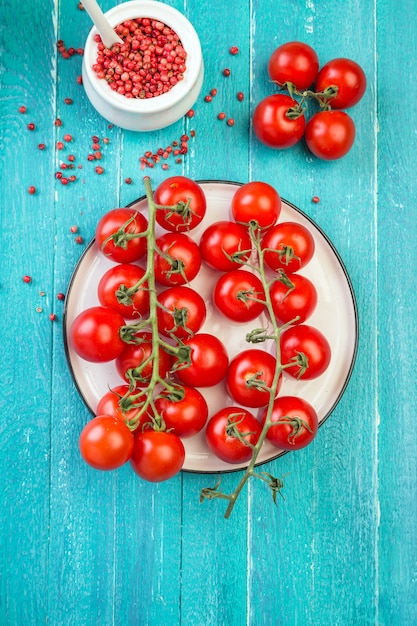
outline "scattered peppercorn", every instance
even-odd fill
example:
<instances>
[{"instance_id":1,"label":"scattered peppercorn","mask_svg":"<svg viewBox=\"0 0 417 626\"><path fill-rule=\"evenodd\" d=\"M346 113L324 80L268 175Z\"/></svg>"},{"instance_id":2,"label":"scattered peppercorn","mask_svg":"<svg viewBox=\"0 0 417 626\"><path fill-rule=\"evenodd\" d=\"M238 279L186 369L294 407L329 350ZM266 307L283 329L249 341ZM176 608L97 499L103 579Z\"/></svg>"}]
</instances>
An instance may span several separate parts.
<instances>
[{"instance_id":1,"label":"scattered peppercorn","mask_svg":"<svg viewBox=\"0 0 417 626\"><path fill-rule=\"evenodd\" d=\"M240 91L237 94L237 98L240 102L244 100L244 93Z\"/></svg>"},{"instance_id":2,"label":"scattered peppercorn","mask_svg":"<svg viewBox=\"0 0 417 626\"><path fill-rule=\"evenodd\" d=\"M238 54L239 50L237 46L232 46L229 51L230 51L230 54L234 55Z\"/></svg>"},{"instance_id":3,"label":"scattered peppercorn","mask_svg":"<svg viewBox=\"0 0 417 626\"><path fill-rule=\"evenodd\" d=\"M34 128L36 128L34 123L29 123L27 126L28 130L32 131L36 129Z\"/></svg>"},{"instance_id":4,"label":"scattered peppercorn","mask_svg":"<svg viewBox=\"0 0 417 626\"><path fill-rule=\"evenodd\" d=\"M223 71L223 75L227 77L229 77L231 73L230 69L229 68L225 68Z\"/></svg>"},{"instance_id":5,"label":"scattered peppercorn","mask_svg":"<svg viewBox=\"0 0 417 626\"><path fill-rule=\"evenodd\" d=\"M321 201L320 200L319 196L313 196L312 201L313 203L317 204Z\"/></svg>"},{"instance_id":6,"label":"scattered peppercorn","mask_svg":"<svg viewBox=\"0 0 417 626\"><path fill-rule=\"evenodd\" d=\"M34 195L36 192L36 188L33 186L29 186L28 191L29 194Z\"/></svg>"},{"instance_id":7,"label":"scattered peppercorn","mask_svg":"<svg viewBox=\"0 0 417 626\"><path fill-rule=\"evenodd\" d=\"M229 118L227 121L227 125L229 126L233 126L235 122L236 121L232 118Z\"/></svg>"},{"instance_id":8,"label":"scattered peppercorn","mask_svg":"<svg viewBox=\"0 0 417 626\"><path fill-rule=\"evenodd\" d=\"M224 120L226 118L226 114L224 112L220 112L217 116L218 119L220 120Z\"/></svg>"},{"instance_id":9,"label":"scattered peppercorn","mask_svg":"<svg viewBox=\"0 0 417 626\"><path fill-rule=\"evenodd\" d=\"M84 243L83 242L83 238L81 236L77 236L75 239L75 243L80 244Z\"/></svg>"},{"instance_id":10,"label":"scattered peppercorn","mask_svg":"<svg viewBox=\"0 0 417 626\"><path fill-rule=\"evenodd\" d=\"M23 279L23 282L27 283L27 284L31 282L32 280L32 278L28 275L24 275L22 281Z\"/></svg>"},{"instance_id":11,"label":"scattered peppercorn","mask_svg":"<svg viewBox=\"0 0 417 626\"><path fill-rule=\"evenodd\" d=\"M23 106L20 106L18 110L19 110L19 113L23 114L27 112L27 110L26 106L22 105Z\"/></svg>"}]
</instances>

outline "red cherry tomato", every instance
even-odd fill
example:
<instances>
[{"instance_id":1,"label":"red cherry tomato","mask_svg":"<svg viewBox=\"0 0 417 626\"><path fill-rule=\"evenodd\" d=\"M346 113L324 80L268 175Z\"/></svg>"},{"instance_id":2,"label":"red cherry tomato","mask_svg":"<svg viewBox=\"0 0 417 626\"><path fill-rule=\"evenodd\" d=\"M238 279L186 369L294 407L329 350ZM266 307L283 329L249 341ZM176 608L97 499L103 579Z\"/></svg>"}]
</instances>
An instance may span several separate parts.
<instances>
[{"instance_id":1,"label":"red cherry tomato","mask_svg":"<svg viewBox=\"0 0 417 626\"><path fill-rule=\"evenodd\" d=\"M81 454L84 459L88 464L96 469L103 470L110 470L115 469L125 464L130 458L133 451L134 439L133 435L127 426L124 422L110 415L99 415L86 424L81 433L79 440L79 446Z\"/></svg>"},{"instance_id":2,"label":"red cherry tomato","mask_svg":"<svg viewBox=\"0 0 417 626\"><path fill-rule=\"evenodd\" d=\"M106 362L114 359L121 354L126 345L120 336L120 329L125 325L125 321L119 313L108 307L96 306L83 310L74 320L70 328L69 337L69 343L77 354L84 359L91 362Z\"/></svg>"},{"instance_id":3,"label":"red cherry tomato","mask_svg":"<svg viewBox=\"0 0 417 626\"><path fill-rule=\"evenodd\" d=\"M315 86L316 92L323 92L330 87L337 87L337 94L328 101L332 109L342 109L349 108L357 104L363 96L366 90L366 86L367 82L365 73L359 64L352 60L345 58L336 58L325 64L320 70L318 74Z\"/></svg>"},{"instance_id":4,"label":"red cherry tomato","mask_svg":"<svg viewBox=\"0 0 417 626\"><path fill-rule=\"evenodd\" d=\"M183 341L184 345L190 349L190 356L191 364L175 371L179 380L185 385L197 387L210 387L215 385L222 381L226 374L229 362L227 350L222 342L216 336L206 333L197 333L197 334Z\"/></svg>"},{"instance_id":5,"label":"red cherry tomato","mask_svg":"<svg viewBox=\"0 0 417 626\"><path fill-rule=\"evenodd\" d=\"M264 251L264 261L272 270L276 271L282 269L288 274L295 272L306 266L313 256L315 249L315 244L313 236L307 228L300 224L293 222L282 222L267 231L262 240L261 246Z\"/></svg>"},{"instance_id":6,"label":"red cherry tomato","mask_svg":"<svg viewBox=\"0 0 417 626\"><path fill-rule=\"evenodd\" d=\"M272 426L268 429L266 437L274 446L284 450L297 450L305 447L310 444L317 434L318 426L318 420L316 411L308 402L299 397L287 396L277 397L274 402L271 417ZM266 409L261 420L263 425L266 419L267 409Z\"/></svg>"},{"instance_id":7,"label":"red cherry tomato","mask_svg":"<svg viewBox=\"0 0 417 626\"><path fill-rule=\"evenodd\" d=\"M265 293L260 279L254 274L246 270L238 269L225 273L220 277L215 285L213 293L213 301L217 309L228 318L234 321L241 322L247 322L255 319L264 311L265 305Z\"/></svg>"},{"instance_id":8,"label":"red cherry tomato","mask_svg":"<svg viewBox=\"0 0 417 626\"><path fill-rule=\"evenodd\" d=\"M228 392L236 402L245 406L253 408L266 406L270 399L270 390L273 384L277 366L277 361L272 355L262 350L256 349L249 349L241 352L231 360L228 371L226 381ZM281 377L279 377L276 393L278 393L281 383Z\"/></svg>"},{"instance_id":9,"label":"red cherry tomato","mask_svg":"<svg viewBox=\"0 0 417 626\"><path fill-rule=\"evenodd\" d=\"M303 380L308 380L316 378L322 374L327 368L331 359L331 349L328 341L321 331L312 326L304 324L305 325L296 325L289 328L282 333L280 341L281 351L281 361L283 365L290 365L283 370L291 377Z\"/></svg>"},{"instance_id":10,"label":"red cherry tomato","mask_svg":"<svg viewBox=\"0 0 417 626\"><path fill-rule=\"evenodd\" d=\"M188 236L183 233L166 233L156 239L156 245L159 250L155 252L155 276L159 283L166 286L183 285L187 283L197 276L201 266L201 257L199 248L196 242Z\"/></svg>"},{"instance_id":11,"label":"red cherry tomato","mask_svg":"<svg viewBox=\"0 0 417 626\"><path fill-rule=\"evenodd\" d=\"M341 158L347 154L353 145L355 138L356 132L354 123L351 117L345 112L336 110L328 110L318 112L312 116L307 124L305 132L305 139L308 149L317 157L324 160L335 160Z\"/></svg>"},{"instance_id":12,"label":"red cherry tomato","mask_svg":"<svg viewBox=\"0 0 417 626\"><path fill-rule=\"evenodd\" d=\"M198 332L206 319L206 307L204 299L194 290L189 287L183 286L175 286L167 289L159 294L158 299L157 318L158 328L160 333L166 336L174 336L178 338L185 338Z\"/></svg>"},{"instance_id":13,"label":"red cherry tomato","mask_svg":"<svg viewBox=\"0 0 417 626\"><path fill-rule=\"evenodd\" d=\"M150 420L146 413L139 417L140 409L140 402L134 397L135 391L131 392L128 385L118 385L107 392L102 396L97 405L96 414L99 415L107 414L117 418L129 424L132 429L139 429L146 422Z\"/></svg>"},{"instance_id":14,"label":"red cherry tomato","mask_svg":"<svg viewBox=\"0 0 417 626\"><path fill-rule=\"evenodd\" d=\"M284 324L292 321L293 324L302 324L310 317L316 308L318 299L317 295L317 291L311 280L304 276L299 274L293 273L283 279L278 279L270 286L270 294L272 306L276 319L279 323Z\"/></svg>"},{"instance_id":15,"label":"red cherry tomato","mask_svg":"<svg viewBox=\"0 0 417 626\"><path fill-rule=\"evenodd\" d=\"M231 205L231 209L234 220L239 223L247 225L251 223L257 223L260 229L267 229L274 225L280 215L281 209L281 199L277 191L268 183L257 181L252 181L241 186L237 189L232 198Z\"/></svg>"},{"instance_id":16,"label":"red cherry tomato","mask_svg":"<svg viewBox=\"0 0 417 626\"><path fill-rule=\"evenodd\" d=\"M282 86L289 82L293 84L297 90L302 91L309 88L315 81L319 68L319 60L317 54L312 47L307 44L302 42L293 41L285 43L277 48L272 54L268 63L268 72L271 80Z\"/></svg>"},{"instance_id":17,"label":"red cherry tomato","mask_svg":"<svg viewBox=\"0 0 417 626\"><path fill-rule=\"evenodd\" d=\"M227 271L235 269L249 258L252 248L252 244L251 239L246 228L240 224L230 221L219 221L208 226L202 235L199 244L202 257L207 264L214 269L221 271Z\"/></svg>"},{"instance_id":18,"label":"red cherry tomato","mask_svg":"<svg viewBox=\"0 0 417 626\"><path fill-rule=\"evenodd\" d=\"M131 465L136 474L145 480L151 482L159 482L167 480L179 473L183 466L185 458L185 450L180 438L176 434L172 432L149 430L140 431L135 434L133 451L130 460Z\"/></svg>"},{"instance_id":19,"label":"red cherry tomato","mask_svg":"<svg viewBox=\"0 0 417 626\"><path fill-rule=\"evenodd\" d=\"M136 343L125 344L125 348L117 358L115 363L116 369L120 376L130 384L140 387L148 386L154 373L154 364L152 338L151 333L142 332L135 335ZM171 356L160 347L157 352L158 360L158 374L160 378L164 379L171 368L172 362Z\"/></svg>"},{"instance_id":20,"label":"red cherry tomato","mask_svg":"<svg viewBox=\"0 0 417 626\"><path fill-rule=\"evenodd\" d=\"M95 239L98 250L108 258L118 263L130 263L139 259L145 254L147 246L146 241L146 237L142 235L146 231L148 224L147 220L143 214L133 209L125 208L117 208L106 213L99 221L96 228Z\"/></svg>"},{"instance_id":21,"label":"red cherry tomato","mask_svg":"<svg viewBox=\"0 0 417 626\"><path fill-rule=\"evenodd\" d=\"M156 409L164 421L167 429L172 430L180 437L188 437L193 436L202 430L206 423L208 416L208 408L207 403L204 397L199 390L185 385L178 387L172 392L165 390L158 396L155 402Z\"/></svg>"},{"instance_id":22,"label":"red cherry tomato","mask_svg":"<svg viewBox=\"0 0 417 626\"><path fill-rule=\"evenodd\" d=\"M262 100L255 108L252 120L253 129L256 136L262 143L271 148L280 149L285 149L293 146L300 141L304 134L306 125L305 116L297 101L290 97L284 94L273 94Z\"/></svg>"},{"instance_id":23,"label":"red cherry tomato","mask_svg":"<svg viewBox=\"0 0 417 626\"><path fill-rule=\"evenodd\" d=\"M261 428L260 424L250 412L242 408L232 406L220 410L211 417L206 428L206 442L211 451L219 458L228 463L244 463L251 459L253 451L249 444L256 445L261 432ZM234 433L234 429L238 430L244 442L239 439Z\"/></svg>"},{"instance_id":24,"label":"red cherry tomato","mask_svg":"<svg viewBox=\"0 0 417 626\"><path fill-rule=\"evenodd\" d=\"M133 264L119 264L112 267L103 274L98 285L98 298L101 305L109 307L119 312L124 318L129 319L142 316L149 310L149 293L147 281L142 282L145 272L143 268ZM135 287L140 281L142 284L130 294L128 290Z\"/></svg>"},{"instance_id":25,"label":"red cherry tomato","mask_svg":"<svg viewBox=\"0 0 417 626\"><path fill-rule=\"evenodd\" d=\"M203 190L199 184L192 180L184 176L174 176L166 179L157 187L154 193L154 201L159 205L176 208L168 208L158 209L156 215L157 222L164 228L169 231L183 232L191 230L197 226L204 218L206 211L206 198Z\"/></svg>"}]
</instances>

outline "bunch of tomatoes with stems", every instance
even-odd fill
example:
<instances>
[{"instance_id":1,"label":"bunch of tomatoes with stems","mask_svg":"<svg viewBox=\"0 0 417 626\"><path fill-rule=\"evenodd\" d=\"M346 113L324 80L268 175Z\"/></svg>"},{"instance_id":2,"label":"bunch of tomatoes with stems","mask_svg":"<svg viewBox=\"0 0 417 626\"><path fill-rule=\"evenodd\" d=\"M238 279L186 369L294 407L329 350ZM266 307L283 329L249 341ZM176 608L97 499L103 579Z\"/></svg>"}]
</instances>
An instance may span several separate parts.
<instances>
[{"instance_id":1,"label":"bunch of tomatoes with stems","mask_svg":"<svg viewBox=\"0 0 417 626\"><path fill-rule=\"evenodd\" d=\"M366 90L366 76L360 65L351 59L341 57L330 60L320 68L318 56L314 49L306 43L294 41L280 45L272 54L268 62L268 73L271 81L281 89L289 92L269 95L256 106L252 121L254 133L259 140L270 148L283 149L294 146L304 137L308 150L317 157L324 160L336 160L346 155L353 145L356 133L355 125L351 117L343 109L349 109L360 101ZM306 121L307 105L311 101L320 108Z\"/></svg>"},{"instance_id":2,"label":"bunch of tomatoes with stems","mask_svg":"<svg viewBox=\"0 0 417 626\"><path fill-rule=\"evenodd\" d=\"M96 415L82 430L79 443L81 453L88 465L103 470L115 469L130 461L133 470L146 481L157 482L171 478L183 468L186 452L181 438L195 435L204 428L207 445L214 454L227 463L249 463L233 493L227 494L218 489L220 484L201 490L201 500L223 498L229 501L225 516L229 517L239 494L251 476L259 478L271 488L274 502L283 485L282 481L268 473L255 471L256 462L265 439L282 450L295 450L310 444L317 432L318 420L314 408L302 398L279 395L283 371L298 379L314 379L327 369L331 356L330 346L321 331L304 323L316 307L317 295L314 284L296 272L310 261L314 252L314 240L308 230L296 223L277 222L281 209L281 198L270 184L254 181L239 187L232 199L231 209L234 220L215 223L206 228L198 245L186 234L201 222L206 212L206 201L202 188L194 181L183 176L167 178L153 193L149 177L144 178L148 216L129 208L112 210L101 217L96 230L96 246L116 264L101 277L98 287L99 306L83 310L70 325L69 341L78 356L93 362L114 361L124 383L105 394L98 404ZM221 272L214 291L214 304L227 318L237 321L253 321L266 310L273 329L255 328L245 336L249 345L273 341L275 355L253 348L241 352L230 361L225 347L216 336L199 331L206 316L204 299L187 284L198 274L201 258L211 267ZM207 404L198 387L210 387L224 380L236 405L225 407L209 418ZM263 410L260 421L250 411L250 407ZM168 232L156 236L156 224L160 225ZM146 255L145 269L134 263ZM158 283L168 288L158 292Z\"/></svg>"}]
</instances>

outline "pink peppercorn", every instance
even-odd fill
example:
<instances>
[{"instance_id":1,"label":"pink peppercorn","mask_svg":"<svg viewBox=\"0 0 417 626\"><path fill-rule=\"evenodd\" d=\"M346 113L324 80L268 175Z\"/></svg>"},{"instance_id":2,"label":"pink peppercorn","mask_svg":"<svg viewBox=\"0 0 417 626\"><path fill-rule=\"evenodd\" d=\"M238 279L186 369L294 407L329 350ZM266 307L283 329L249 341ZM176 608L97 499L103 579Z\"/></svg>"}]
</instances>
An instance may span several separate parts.
<instances>
[{"instance_id":1,"label":"pink peppercorn","mask_svg":"<svg viewBox=\"0 0 417 626\"><path fill-rule=\"evenodd\" d=\"M27 126L28 130L32 131L36 129L34 128L36 128L34 123L29 123Z\"/></svg>"},{"instance_id":2,"label":"pink peppercorn","mask_svg":"<svg viewBox=\"0 0 417 626\"><path fill-rule=\"evenodd\" d=\"M38 148L39 150L43 150L45 149L45 145L44 143L40 143L39 145L38 143Z\"/></svg>"},{"instance_id":3,"label":"pink peppercorn","mask_svg":"<svg viewBox=\"0 0 417 626\"><path fill-rule=\"evenodd\" d=\"M20 106L18 110L19 110L19 113L23 114L27 112L27 110L26 106L22 105L23 106Z\"/></svg>"},{"instance_id":4,"label":"pink peppercorn","mask_svg":"<svg viewBox=\"0 0 417 626\"><path fill-rule=\"evenodd\" d=\"M232 46L229 51L230 53L230 54L234 55L238 54L239 50L237 46Z\"/></svg>"},{"instance_id":5,"label":"pink peppercorn","mask_svg":"<svg viewBox=\"0 0 417 626\"><path fill-rule=\"evenodd\" d=\"M235 122L233 118L229 118L227 121L227 125L229 126L233 126Z\"/></svg>"},{"instance_id":6,"label":"pink peppercorn","mask_svg":"<svg viewBox=\"0 0 417 626\"><path fill-rule=\"evenodd\" d=\"M56 297L57 297L58 300L61 301L65 300L65 294L61 292L59 292Z\"/></svg>"},{"instance_id":7,"label":"pink peppercorn","mask_svg":"<svg viewBox=\"0 0 417 626\"><path fill-rule=\"evenodd\" d=\"M313 196L312 198L312 202L316 204L320 202L320 200L319 196Z\"/></svg>"},{"instance_id":8,"label":"pink peppercorn","mask_svg":"<svg viewBox=\"0 0 417 626\"><path fill-rule=\"evenodd\" d=\"M226 114L224 112L220 112L217 116L218 119L220 120L224 120L226 118Z\"/></svg>"},{"instance_id":9,"label":"pink peppercorn","mask_svg":"<svg viewBox=\"0 0 417 626\"><path fill-rule=\"evenodd\" d=\"M240 102L244 100L244 93L240 91L240 92L237 93L237 98Z\"/></svg>"},{"instance_id":10,"label":"pink peppercorn","mask_svg":"<svg viewBox=\"0 0 417 626\"><path fill-rule=\"evenodd\" d=\"M71 142L73 138L72 137L70 134L65 134L64 137L63 137L66 142Z\"/></svg>"},{"instance_id":11,"label":"pink peppercorn","mask_svg":"<svg viewBox=\"0 0 417 626\"><path fill-rule=\"evenodd\" d=\"M29 194L34 195L36 192L36 188L33 186L29 186L28 191Z\"/></svg>"},{"instance_id":12,"label":"pink peppercorn","mask_svg":"<svg viewBox=\"0 0 417 626\"><path fill-rule=\"evenodd\" d=\"M29 283L32 281L31 277L28 275L26 275L22 277L23 282L24 282L28 284Z\"/></svg>"},{"instance_id":13,"label":"pink peppercorn","mask_svg":"<svg viewBox=\"0 0 417 626\"><path fill-rule=\"evenodd\" d=\"M55 313L52 313L49 315L49 319L52 321L56 321L57 317Z\"/></svg>"},{"instance_id":14,"label":"pink peppercorn","mask_svg":"<svg viewBox=\"0 0 417 626\"><path fill-rule=\"evenodd\" d=\"M75 226L71 226L70 228L70 232L73 233L79 232L78 231L78 227L74 225Z\"/></svg>"},{"instance_id":15,"label":"pink peppercorn","mask_svg":"<svg viewBox=\"0 0 417 626\"><path fill-rule=\"evenodd\" d=\"M226 68L223 71L223 75L227 77L229 77L231 73L230 69Z\"/></svg>"},{"instance_id":16,"label":"pink peppercorn","mask_svg":"<svg viewBox=\"0 0 417 626\"><path fill-rule=\"evenodd\" d=\"M104 169L100 166L98 166L95 168L95 172L100 175L104 173Z\"/></svg>"},{"instance_id":17,"label":"pink peppercorn","mask_svg":"<svg viewBox=\"0 0 417 626\"><path fill-rule=\"evenodd\" d=\"M74 241L78 244L82 244L83 242L83 238L81 236L77 236Z\"/></svg>"}]
</instances>

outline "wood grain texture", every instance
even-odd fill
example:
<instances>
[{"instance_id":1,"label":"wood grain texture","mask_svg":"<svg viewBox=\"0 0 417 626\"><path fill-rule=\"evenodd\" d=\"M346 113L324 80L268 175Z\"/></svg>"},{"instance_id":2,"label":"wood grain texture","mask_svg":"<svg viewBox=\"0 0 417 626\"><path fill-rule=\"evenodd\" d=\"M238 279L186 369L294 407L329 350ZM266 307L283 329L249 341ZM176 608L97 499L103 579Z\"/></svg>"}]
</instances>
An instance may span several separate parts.
<instances>
[{"instance_id":1,"label":"wood grain texture","mask_svg":"<svg viewBox=\"0 0 417 626\"><path fill-rule=\"evenodd\" d=\"M1 382L1 477L0 626L54 625L107 626L351 626L411 626L417 622L417 523L415 489L417 470L414 422L416 409L415 322L417 315L415 267L417 232L415 159L417 116L415 85L408 69L417 45L415 1L405 0L400 11L393 0L355 2L238 0L213 0L209 8L198 1L166 0L190 18L202 40L206 79L193 116L155 133L133 133L112 127L94 111L77 79L81 72L81 55L64 60L55 47L58 39L75 48L82 47L92 24L76 0L57 3L47 0L14 2L7 0L0 7L0 171L2 187L0 221ZM99 473L80 463L78 433L90 416L73 383L66 363L62 333L63 303L55 297L66 290L72 272L102 212L128 204L144 194L142 176L148 173L155 187L165 176L184 173L196 179L265 180L315 220L334 243L349 273L358 303L360 334L357 362L346 392L310 447L267 464L263 469L285 479L285 490L276 507L261 481L252 481L242 494L229 521L224 520L224 501L198 503L200 489L215 484L216 476L185 473L157 486L140 481L127 466L111 473ZM250 116L257 102L272 90L265 70L268 57L278 44L299 38L317 49L321 63L339 55L353 58L362 64L369 80L365 97L351 112L358 132L354 148L342 161L325 163L311 157L302 144L285 151L271 151L257 142L250 127ZM189 137L189 153L179 162L168 160L169 169L140 169L140 156L178 140L185 132ZM64 187L54 174L73 153L76 182ZM94 135L100 139L102 159L89 161ZM28 27L24 46L16 35L16 16ZM224 475L223 490L233 490L241 473ZM232 128L216 118L221 110L236 121ZM218 93L209 104L203 98L214 87ZM74 224L85 243L75 244ZM239 55L229 55L230 45L239 46ZM64 151L56 151L55 142L64 141ZM27 194L28 185L36 185L36 195ZM29 285L21 280L26 273L33 278ZM98 163L105 170L101 176L94 171ZM227 79L221 72L226 66L232 71ZM49 321L49 312L56 312L58 321ZM104 11L115 3L102 0ZM29 122L36 123L36 131L26 129ZM62 140L65 133L72 134L72 142Z\"/></svg>"}]
</instances>

